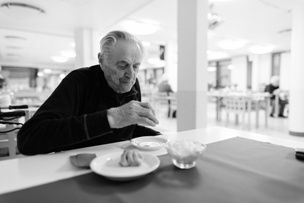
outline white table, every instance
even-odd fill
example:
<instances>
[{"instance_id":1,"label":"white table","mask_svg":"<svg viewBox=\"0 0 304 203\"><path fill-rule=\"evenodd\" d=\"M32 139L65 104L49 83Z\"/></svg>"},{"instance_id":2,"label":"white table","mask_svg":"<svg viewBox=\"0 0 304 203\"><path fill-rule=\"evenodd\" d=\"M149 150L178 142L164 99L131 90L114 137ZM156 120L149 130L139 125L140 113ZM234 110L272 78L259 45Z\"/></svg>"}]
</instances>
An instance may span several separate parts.
<instances>
[{"instance_id":1,"label":"white table","mask_svg":"<svg viewBox=\"0 0 304 203\"><path fill-rule=\"evenodd\" d=\"M95 153L98 155L104 154L109 152L122 151L125 146L129 144L127 141L122 142L74 150L45 155L41 155L19 158L8 160L0 161L0 178L1 182L0 187L0 195L6 193L56 181L84 174L90 172L90 170L77 169L70 164L69 160L69 156L79 153ZM214 127L210 128L193 130L162 135L167 138L174 137L193 139L197 140L203 143L207 144L235 137L241 137L288 147L304 147L304 142L283 139L252 133L235 130L219 127ZM161 155L166 153L165 149L147 152L156 155Z\"/></svg>"},{"instance_id":2,"label":"white table","mask_svg":"<svg viewBox=\"0 0 304 203\"><path fill-rule=\"evenodd\" d=\"M231 92L227 93L219 92L210 92L209 91L208 96L216 99L216 120L221 120L221 116L222 106L224 104L226 109L227 115L227 121L229 120L228 113L230 112L234 112L236 117L236 124L238 124L238 113L242 114L243 120L243 126L248 128L249 129L250 129L251 123L251 119L250 112L252 111L252 107L254 107L256 116L255 127L258 128L259 126L259 112L263 104L265 108L265 126L267 129L268 125L268 121L270 101L270 97L268 93L255 93L253 94L249 93ZM245 114L249 115L248 116L248 121L247 125L244 125L245 119ZM227 101L231 103L233 105L231 106L227 105Z\"/></svg>"}]
</instances>

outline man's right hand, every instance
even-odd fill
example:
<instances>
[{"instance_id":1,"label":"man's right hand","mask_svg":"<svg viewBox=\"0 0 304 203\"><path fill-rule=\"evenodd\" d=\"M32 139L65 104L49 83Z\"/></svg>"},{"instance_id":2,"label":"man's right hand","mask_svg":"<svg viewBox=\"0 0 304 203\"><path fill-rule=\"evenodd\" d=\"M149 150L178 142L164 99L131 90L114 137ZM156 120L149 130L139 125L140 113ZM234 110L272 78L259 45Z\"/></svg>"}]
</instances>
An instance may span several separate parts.
<instances>
[{"instance_id":1,"label":"man's right hand","mask_svg":"<svg viewBox=\"0 0 304 203\"><path fill-rule=\"evenodd\" d=\"M149 103L147 103L136 101L130 101L130 102L123 105L119 107L109 109L107 112L108 121L111 128L120 128L135 124L138 124L146 126L154 126L159 123L159 122L155 116L155 113L153 109Z\"/></svg>"}]
</instances>

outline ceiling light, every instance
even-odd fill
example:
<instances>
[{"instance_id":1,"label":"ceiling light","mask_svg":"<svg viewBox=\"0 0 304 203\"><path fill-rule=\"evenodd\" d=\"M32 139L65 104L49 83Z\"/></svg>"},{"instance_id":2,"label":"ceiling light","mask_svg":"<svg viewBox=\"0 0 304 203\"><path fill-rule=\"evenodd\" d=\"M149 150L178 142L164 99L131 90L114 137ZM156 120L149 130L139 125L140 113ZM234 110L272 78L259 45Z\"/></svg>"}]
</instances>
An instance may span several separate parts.
<instances>
[{"instance_id":1,"label":"ceiling light","mask_svg":"<svg viewBox=\"0 0 304 203\"><path fill-rule=\"evenodd\" d=\"M227 69L231 70L235 67L234 66L230 64L230 65L227 66Z\"/></svg>"},{"instance_id":2,"label":"ceiling light","mask_svg":"<svg viewBox=\"0 0 304 203\"><path fill-rule=\"evenodd\" d=\"M37 75L39 77L43 77L44 75L44 73L42 72L38 72Z\"/></svg>"},{"instance_id":3,"label":"ceiling light","mask_svg":"<svg viewBox=\"0 0 304 203\"><path fill-rule=\"evenodd\" d=\"M0 6L2 8L6 8L10 10L14 8L23 9L31 10L35 11L39 13L44 13L46 12L42 9L38 7L28 4L24 3L10 2L5 2L7 3L2 3Z\"/></svg>"},{"instance_id":4,"label":"ceiling light","mask_svg":"<svg viewBox=\"0 0 304 203\"><path fill-rule=\"evenodd\" d=\"M152 45L151 44L151 43L146 41L142 41L143 46L147 47Z\"/></svg>"},{"instance_id":5,"label":"ceiling light","mask_svg":"<svg viewBox=\"0 0 304 203\"><path fill-rule=\"evenodd\" d=\"M122 26L129 32L135 35L147 35L155 33L156 31L160 29L159 25L156 23L147 22L143 22L127 20L123 22Z\"/></svg>"},{"instance_id":6,"label":"ceiling light","mask_svg":"<svg viewBox=\"0 0 304 203\"><path fill-rule=\"evenodd\" d=\"M230 57L229 56L228 54L224 52L214 51L208 50L207 52L208 60L216 60L226 58Z\"/></svg>"},{"instance_id":7,"label":"ceiling light","mask_svg":"<svg viewBox=\"0 0 304 203\"><path fill-rule=\"evenodd\" d=\"M209 67L206 69L210 72L215 72L216 71L216 67Z\"/></svg>"},{"instance_id":8,"label":"ceiling light","mask_svg":"<svg viewBox=\"0 0 304 203\"><path fill-rule=\"evenodd\" d=\"M48 74L52 72L52 70L50 69L44 69L44 71L43 72Z\"/></svg>"},{"instance_id":9,"label":"ceiling light","mask_svg":"<svg viewBox=\"0 0 304 203\"><path fill-rule=\"evenodd\" d=\"M274 47L273 45L254 45L256 46L252 46L248 49L251 53L256 54L264 54L269 53L273 51Z\"/></svg>"},{"instance_id":10,"label":"ceiling light","mask_svg":"<svg viewBox=\"0 0 304 203\"><path fill-rule=\"evenodd\" d=\"M62 79L66 76L64 73L62 73L58 76Z\"/></svg>"},{"instance_id":11,"label":"ceiling light","mask_svg":"<svg viewBox=\"0 0 304 203\"><path fill-rule=\"evenodd\" d=\"M76 53L74 51L70 50L64 50L60 52L62 56L69 58L75 58L76 57Z\"/></svg>"},{"instance_id":12,"label":"ceiling light","mask_svg":"<svg viewBox=\"0 0 304 203\"><path fill-rule=\"evenodd\" d=\"M61 56L54 56L53 55L52 60L59 63L63 63L68 61L68 58Z\"/></svg>"},{"instance_id":13,"label":"ceiling light","mask_svg":"<svg viewBox=\"0 0 304 203\"><path fill-rule=\"evenodd\" d=\"M244 46L247 42L248 41L240 39L238 40L227 39L220 41L217 43L220 48L228 50L233 50L238 49Z\"/></svg>"}]
</instances>

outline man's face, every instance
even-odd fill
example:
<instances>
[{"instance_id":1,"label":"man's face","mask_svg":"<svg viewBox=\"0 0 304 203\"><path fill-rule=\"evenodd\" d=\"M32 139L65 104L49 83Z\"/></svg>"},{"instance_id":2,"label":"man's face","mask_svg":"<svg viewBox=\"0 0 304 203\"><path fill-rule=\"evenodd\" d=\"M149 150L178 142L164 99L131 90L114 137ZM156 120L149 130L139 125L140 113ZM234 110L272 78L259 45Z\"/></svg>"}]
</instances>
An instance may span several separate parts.
<instances>
[{"instance_id":1,"label":"man's face","mask_svg":"<svg viewBox=\"0 0 304 203\"><path fill-rule=\"evenodd\" d=\"M137 76L142 59L141 51L139 45L133 42L127 42L118 40L115 45L111 48L109 53L109 57L102 57L99 53L99 60L101 67L103 71L108 84L115 92L120 93L124 93L130 91L136 81L136 76Z\"/></svg>"}]
</instances>

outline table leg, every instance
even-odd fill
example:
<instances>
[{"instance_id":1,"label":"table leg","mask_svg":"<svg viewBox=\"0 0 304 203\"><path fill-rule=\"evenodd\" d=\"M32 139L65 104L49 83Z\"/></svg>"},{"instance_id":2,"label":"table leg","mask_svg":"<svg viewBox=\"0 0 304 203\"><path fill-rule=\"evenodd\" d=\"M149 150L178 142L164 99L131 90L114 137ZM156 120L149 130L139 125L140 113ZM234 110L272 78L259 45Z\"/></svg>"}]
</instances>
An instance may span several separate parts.
<instances>
[{"instance_id":1,"label":"table leg","mask_svg":"<svg viewBox=\"0 0 304 203\"><path fill-rule=\"evenodd\" d=\"M265 107L265 126L267 129L268 125L268 120L269 112L270 102L270 98L268 97L266 98L265 99L265 104L266 102Z\"/></svg>"},{"instance_id":2,"label":"table leg","mask_svg":"<svg viewBox=\"0 0 304 203\"><path fill-rule=\"evenodd\" d=\"M279 95L276 95L275 97L275 101L274 106L275 110L274 117L278 117L279 113Z\"/></svg>"},{"instance_id":3,"label":"table leg","mask_svg":"<svg viewBox=\"0 0 304 203\"><path fill-rule=\"evenodd\" d=\"M251 110L251 101L249 98L247 101L248 103L248 107L247 105L248 109L247 113L248 111L248 129L250 129L251 125L251 114L250 116Z\"/></svg>"},{"instance_id":4,"label":"table leg","mask_svg":"<svg viewBox=\"0 0 304 203\"><path fill-rule=\"evenodd\" d=\"M259 114L260 104L259 106L260 103L257 99L255 102L256 107L255 105L256 113L256 128L260 127L259 126Z\"/></svg>"}]
</instances>

